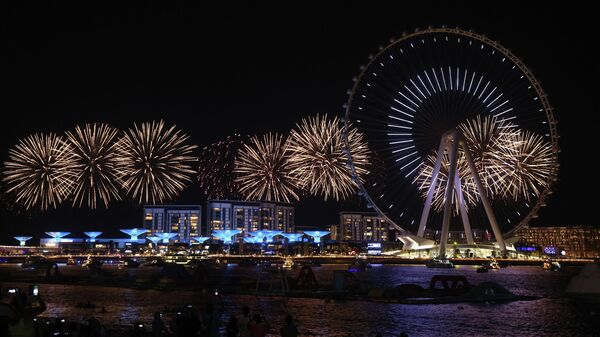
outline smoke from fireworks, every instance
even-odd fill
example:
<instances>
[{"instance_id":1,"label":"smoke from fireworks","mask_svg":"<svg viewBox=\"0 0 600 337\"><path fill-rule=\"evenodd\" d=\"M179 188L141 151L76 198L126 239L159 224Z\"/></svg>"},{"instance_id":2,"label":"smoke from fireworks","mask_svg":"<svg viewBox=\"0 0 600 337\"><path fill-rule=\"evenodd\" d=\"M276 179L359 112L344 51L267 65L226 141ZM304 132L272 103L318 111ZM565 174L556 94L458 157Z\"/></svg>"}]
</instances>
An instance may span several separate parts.
<instances>
[{"instance_id":1,"label":"smoke from fireworks","mask_svg":"<svg viewBox=\"0 0 600 337\"><path fill-rule=\"evenodd\" d=\"M261 138L255 136L239 150L235 163L236 182L240 184L240 191L248 200L263 200L283 202L289 202L299 199L295 191L297 183L292 175L287 150L286 140L281 135L268 133Z\"/></svg>"},{"instance_id":2,"label":"smoke from fireworks","mask_svg":"<svg viewBox=\"0 0 600 337\"><path fill-rule=\"evenodd\" d=\"M71 192L74 177L70 169L73 162L72 148L61 137L51 133L52 134L33 134L19 141L17 145L9 151L9 159L4 163L3 180L7 186L7 193L15 194L15 202L23 206L27 209L38 208L45 210L51 207L56 208Z\"/></svg>"},{"instance_id":3,"label":"smoke from fireworks","mask_svg":"<svg viewBox=\"0 0 600 337\"><path fill-rule=\"evenodd\" d=\"M102 123L87 124L82 128L77 126L74 132L66 132L67 138L73 150L74 160L72 167L72 171L75 177L75 183L73 193L73 206L81 207L85 200L90 208L95 209L99 199L106 207L112 199L120 200L119 191L119 180L117 174L117 165L118 159L116 149L116 143L118 130Z\"/></svg>"},{"instance_id":4,"label":"smoke from fireworks","mask_svg":"<svg viewBox=\"0 0 600 337\"><path fill-rule=\"evenodd\" d=\"M352 177L352 173L348 165L348 157L346 153L346 146L343 136L343 126L337 117L330 119L325 115L317 115L303 119L291 132L289 140L291 172L293 176L297 178L301 188L307 190L310 194L323 196L325 200L331 197L337 200L342 200L355 193L356 185ZM368 173L367 168L369 164L369 150L360 133L355 128L350 127L347 134L349 146L352 156L357 176L361 179Z\"/></svg>"},{"instance_id":5,"label":"smoke from fireworks","mask_svg":"<svg viewBox=\"0 0 600 337\"><path fill-rule=\"evenodd\" d=\"M118 142L120 178L127 193L140 203L160 203L176 196L184 189L195 172L190 164L197 159L191 155L196 146L185 144L189 137L180 131L176 130L174 126L167 128L162 120L158 122L147 122L139 125L135 124L133 128L128 130Z\"/></svg>"},{"instance_id":6,"label":"smoke from fireworks","mask_svg":"<svg viewBox=\"0 0 600 337\"><path fill-rule=\"evenodd\" d=\"M236 134L228 137L224 140L212 144L204 148L201 152L199 159L198 182L205 195L208 199L228 199L233 200L241 198L240 192L240 185L234 178L235 159L239 150L243 145L242 137Z\"/></svg>"}]
</instances>

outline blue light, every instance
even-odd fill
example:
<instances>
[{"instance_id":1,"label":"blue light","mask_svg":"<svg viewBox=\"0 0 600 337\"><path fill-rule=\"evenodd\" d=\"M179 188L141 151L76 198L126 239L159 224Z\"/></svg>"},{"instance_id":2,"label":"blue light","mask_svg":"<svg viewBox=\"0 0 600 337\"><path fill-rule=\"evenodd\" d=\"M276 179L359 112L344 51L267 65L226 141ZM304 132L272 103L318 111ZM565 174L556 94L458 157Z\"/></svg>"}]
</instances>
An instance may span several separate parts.
<instances>
[{"instance_id":1,"label":"blue light","mask_svg":"<svg viewBox=\"0 0 600 337\"><path fill-rule=\"evenodd\" d=\"M103 233L104 232L100 232L96 231L94 232L85 232L83 233L89 237L90 237L90 242L95 242L97 237Z\"/></svg>"},{"instance_id":2,"label":"blue light","mask_svg":"<svg viewBox=\"0 0 600 337\"><path fill-rule=\"evenodd\" d=\"M213 230L213 236L223 240L223 242L227 244L231 244L234 236L241 233L243 231L239 230Z\"/></svg>"},{"instance_id":3,"label":"blue light","mask_svg":"<svg viewBox=\"0 0 600 337\"><path fill-rule=\"evenodd\" d=\"M316 242L317 241L320 242L321 238L325 236L330 234L330 232L328 231L304 231L304 234L306 234L314 238Z\"/></svg>"},{"instance_id":4,"label":"blue light","mask_svg":"<svg viewBox=\"0 0 600 337\"><path fill-rule=\"evenodd\" d=\"M146 229L138 228L133 228L131 229L121 229L120 231L130 236L130 240L132 241L136 241L138 240L138 236L145 234L147 230Z\"/></svg>"},{"instance_id":5,"label":"blue light","mask_svg":"<svg viewBox=\"0 0 600 337\"><path fill-rule=\"evenodd\" d=\"M304 235L303 233L282 233L278 235L280 235L288 239L289 242L299 242Z\"/></svg>"},{"instance_id":6,"label":"blue light","mask_svg":"<svg viewBox=\"0 0 600 337\"><path fill-rule=\"evenodd\" d=\"M152 237L148 237L146 238L152 242L152 243L157 244L160 240L161 242L162 238L157 236L150 236Z\"/></svg>"},{"instance_id":7,"label":"blue light","mask_svg":"<svg viewBox=\"0 0 600 337\"><path fill-rule=\"evenodd\" d=\"M178 235L177 233L156 233L156 236L160 237L163 241L163 243L169 243L170 239L171 239Z\"/></svg>"},{"instance_id":8,"label":"blue light","mask_svg":"<svg viewBox=\"0 0 600 337\"><path fill-rule=\"evenodd\" d=\"M191 240L195 241L200 244L201 244L210 239L212 237L192 237Z\"/></svg>"},{"instance_id":9,"label":"blue light","mask_svg":"<svg viewBox=\"0 0 600 337\"><path fill-rule=\"evenodd\" d=\"M62 238L70 234L70 232L44 232L48 235L54 239L52 241L56 243L60 242Z\"/></svg>"},{"instance_id":10,"label":"blue light","mask_svg":"<svg viewBox=\"0 0 600 337\"><path fill-rule=\"evenodd\" d=\"M264 230L265 234L266 234L267 242L272 242L275 235L280 235L284 232L283 231L277 230Z\"/></svg>"},{"instance_id":11,"label":"blue light","mask_svg":"<svg viewBox=\"0 0 600 337\"><path fill-rule=\"evenodd\" d=\"M14 238L19 241L20 246L24 246L26 245L26 241L30 240L33 237L29 236L15 236Z\"/></svg>"},{"instance_id":12,"label":"blue light","mask_svg":"<svg viewBox=\"0 0 600 337\"><path fill-rule=\"evenodd\" d=\"M256 237L245 237L244 240L244 242L253 244L262 243L262 238Z\"/></svg>"},{"instance_id":13,"label":"blue light","mask_svg":"<svg viewBox=\"0 0 600 337\"><path fill-rule=\"evenodd\" d=\"M261 230L259 231L255 231L247 233L256 238L256 243L263 243L265 238L269 237L267 231L263 231Z\"/></svg>"}]
</instances>

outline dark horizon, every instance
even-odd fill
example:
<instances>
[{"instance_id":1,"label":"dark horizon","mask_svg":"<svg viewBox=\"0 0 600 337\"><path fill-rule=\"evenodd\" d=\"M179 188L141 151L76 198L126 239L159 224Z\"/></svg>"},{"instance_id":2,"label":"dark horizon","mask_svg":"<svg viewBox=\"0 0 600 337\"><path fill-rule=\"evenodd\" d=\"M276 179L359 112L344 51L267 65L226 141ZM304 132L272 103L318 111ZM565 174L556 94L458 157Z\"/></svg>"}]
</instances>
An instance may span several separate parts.
<instances>
[{"instance_id":1,"label":"dark horizon","mask_svg":"<svg viewBox=\"0 0 600 337\"><path fill-rule=\"evenodd\" d=\"M594 98L595 80L600 74L597 51L592 47L596 37L591 8L567 9L551 4L528 9L516 3L490 9L461 3L440 2L435 13L427 8L340 6L336 8L296 9L257 8L248 4L228 9L187 8L182 6L115 8L81 8L52 6L14 6L2 12L3 72L6 91L1 104L5 120L0 138L2 163L8 158L8 150L21 138L36 132L64 132L84 123L105 122L123 130L137 122L163 119L169 124L175 124L191 137L192 142L202 147L232 134L262 134L270 131L287 132L303 117L318 113L341 116L348 89L363 63L391 38L420 27L448 25L469 29L498 41L523 60L540 82L555 109L560 137L559 178L553 194L532 224L542 226L597 225L593 211L596 201L585 193L599 186L595 179L582 180L582 159L594 145L595 119L582 119L599 111L599 103ZM71 209L68 203L48 212L17 213L1 202L0 243L14 243L13 235L35 234L36 238L45 231L74 231L102 230L115 233L120 228L141 226L142 207L130 202L113 203L108 210ZM329 225L337 222L339 210L361 210L357 202L338 203L310 197L296 205L296 225ZM173 204L201 203L203 199L196 184L192 183Z\"/></svg>"}]
</instances>

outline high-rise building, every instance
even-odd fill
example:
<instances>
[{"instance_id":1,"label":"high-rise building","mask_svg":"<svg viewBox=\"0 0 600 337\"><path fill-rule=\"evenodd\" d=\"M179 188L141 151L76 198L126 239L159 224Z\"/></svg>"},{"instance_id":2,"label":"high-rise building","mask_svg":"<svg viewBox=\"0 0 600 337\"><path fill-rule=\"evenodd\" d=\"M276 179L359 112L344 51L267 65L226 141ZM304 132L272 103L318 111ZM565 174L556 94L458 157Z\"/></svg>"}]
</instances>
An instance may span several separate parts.
<instances>
[{"instance_id":1,"label":"high-rise building","mask_svg":"<svg viewBox=\"0 0 600 337\"><path fill-rule=\"evenodd\" d=\"M373 212L340 212L340 227L336 239L342 241L370 241L385 242L389 240L389 227L384 218L378 214Z\"/></svg>"},{"instance_id":2,"label":"high-rise building","mask_svg":"<svg viewBox=\"0 0 600 337\"><path fill-rule=\"evenodd\" d=\"M271 202L252 201L212 200L207 201L207 225L209 232L208 234L214 230L241 230L247 232L262 230L280 230L284 232L294 232L294 208L292 204Z\"/></svg>"},{"instance_id":3,"label":"high-rise building","mask_svg":"<svg viewBox=\"0 0 600 337\"><path fill-rule=\"evenodd\" d=\"M523 245L540 248L541 251L558 253L564 251L567 257L576 258L600 258L600 228L588 226L574 226L572 227L527 227L519 229L516 234L520 238L519 243Z\"/></svg>"},{"instance_id":4,"label":"high-rise building","mask_svg":"<svg viewBox=\"0 0 600 337\"><path fill-rule=\"evenodd\" d=\"M182 242L188 242L192 239L201 235L201 205L146 205L144 208L144 217L143 222L144 228L149 230L153 233L175 233L179 236L175 240Z\"/></svg>"}]
</instances>

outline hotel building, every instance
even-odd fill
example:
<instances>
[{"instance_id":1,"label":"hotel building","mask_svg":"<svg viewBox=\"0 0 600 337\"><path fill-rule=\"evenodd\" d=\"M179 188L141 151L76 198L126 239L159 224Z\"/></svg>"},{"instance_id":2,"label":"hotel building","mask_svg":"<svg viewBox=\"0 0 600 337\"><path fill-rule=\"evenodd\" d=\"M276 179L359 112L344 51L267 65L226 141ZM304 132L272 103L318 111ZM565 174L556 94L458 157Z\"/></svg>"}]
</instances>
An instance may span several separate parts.
<instances>
[{"instance_id":1,"label":"hotel building","mask_svg":"<svg viewBox=\"0 0 600 337\"><path fill-rule=\"evenodd\" d=\"M389 227L384 218L373 212L341 212L339 230L335 239L341 241L363 241L384 242L389 241Z\"/></svg>"},{"instance_id":2,"label":"hotel building","mask_svg":"<svg viewBox=\"0 0 600 337\"><path fill-rule=\"evenodd\" d=\"M184 242L188 242L195 237L201 236L201 205L145 205L143 213L144 214L143 223L144 228L149 230L153 233L176 233L178 236L175 241Z\"/></svg>"},{"instance_id":3,"label":"hotel building","mask_svg":"<svg viewBox=\"0 0 600 337\"><path fill-rule=\"evenodd\" d=\"M290 233L294 231L294 208L292 204L271 202L255 201L210 200L207 203L207 225L209 233L215 230L240 230L246 232L261 230L279 230Z\"/></svg>"}]
</instances>

